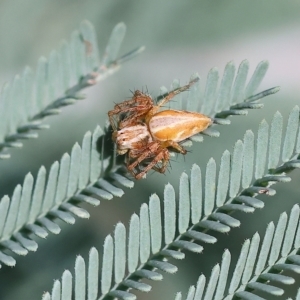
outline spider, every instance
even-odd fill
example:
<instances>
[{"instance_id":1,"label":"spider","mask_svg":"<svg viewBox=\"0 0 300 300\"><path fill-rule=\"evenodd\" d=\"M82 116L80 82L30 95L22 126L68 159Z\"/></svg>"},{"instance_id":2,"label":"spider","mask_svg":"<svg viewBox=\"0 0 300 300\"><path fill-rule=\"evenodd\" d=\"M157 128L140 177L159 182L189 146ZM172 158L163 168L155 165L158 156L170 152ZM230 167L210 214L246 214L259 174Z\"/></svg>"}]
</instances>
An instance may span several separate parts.
<instances>
[{"instance_id":1,"label":"spider","mask_svg":"<svg viewBox=\"0 0 300 300\"><path fill-rule=\"evenodd\" d=\"M160 111L161 107L178 94L189 89L189 88L200 79L198 78L192 80L186 85L169 92L156 106L150 95L145 94L138 90L134 92L132 99L123 102L114 106L114 109L108 112L110 123L113 129L112 137L117 146L117 154L122 155L127 154L125 159L128 171L137 179L141 179L151 169L164 174L170 159L170 148L181 154L186 154L187 152L179 143L204 130L212 124L212 119L205 115L199 113L180 110L164 110Z\"/></svg>"}]
</instances>

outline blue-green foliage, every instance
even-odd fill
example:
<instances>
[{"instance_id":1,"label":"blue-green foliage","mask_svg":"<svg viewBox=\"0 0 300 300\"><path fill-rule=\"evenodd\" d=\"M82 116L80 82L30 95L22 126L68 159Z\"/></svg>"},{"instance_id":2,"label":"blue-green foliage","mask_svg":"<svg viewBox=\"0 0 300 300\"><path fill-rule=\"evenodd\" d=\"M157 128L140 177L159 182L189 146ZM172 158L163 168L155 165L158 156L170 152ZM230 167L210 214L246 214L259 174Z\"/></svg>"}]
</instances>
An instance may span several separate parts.
<instances>
[{"instance_id":1,"label":"blue-green foliage","mask_svg":"<svg viewBox=\"0 0 300 300\"><path fill-rule=\"evenodd\" d=\"M169 259L184 259L183 249L200 254L207 243L217 242L214 232L228 233L232 228L240 226L241 221L232 216L232 212L239 211L248 213L264 207L264 202L256 197L260 194L275 195L275 190L269 187L277 182L287 182L291 179L285 174L300 165L296 159L300 154L297 147L299 140L294 139L288 158L285 154L286 143L290 143L289 138L291 128L296 129L295 136L299 131L299 119L293 117L300 112L297 106L290 113L287 127L282 139L282 148L281 159L277 158L278 163L271 171L266 168L267 162L273 154L264 150L272 145L272 135L277 133L274 120L278 119L279 113L276 113L271 124L271 136L268 138L268 123L264 120L259 127L256 144L251 131L246 132L243 141L237 141L231 154L226 150L223 154L218 175L215 160L211 158L207 163L203 182L199 165L194 165L189 176L185 173L180 174L179 183L178 204L174 187L169 184L165 187L163 202L155 194L150 197L149 204L142 204L139 217L135 214L131 216L128 243L126 241L126 230L122 222L116 225L114 236L108 235L105 240L101 276L101 286L97 286L99 299L114 297L122 299L136 299L131 290L150 291L151 285L140 281L144 278L155 280L162 280L161 271L173 274L178 269ZM286 213L282 214L275 230L273 222L269 224L265 238L259 251L260 236L256 233L251 241L247 239L244 244L232 278L228 277L231 256L228 250L224 252L222 264L214 267L210 280L207 285L205 276L201 275L196 287L191 287L186 299L230 299L236 296L247 299L251 296L251 289L266 292L274 296L283 294L284 289L268 284L273 281L288 284L294 283L294 279L277 273L285 270L300 271L298 264L299 234L297 230L299 221L299 206L295 205L288 222ZM57 298L52 295L52 299L59 299L61 292L56 290L64 287L64 280L56 282L54 286ZM86 275L87 290L92 279ZM89 288L97 290L94 281ZM46 293L43 299L50 299L50 294ZM258 162L263 163L257 172ZM224 177L229 179L224 187ZM177 294L176 299L182 299L181 294ZM130 272L125 273L125 265ZM95 262L90 261L88 268ZM262 135L266 139L262 144ZM227 280L229 285L225 293ZM91 251L97 253L94 247ZM163 214L160 210L163 205ZM72 284L68 280L67 285Z\"/></svg>"},{"instance_id":2,"label":"blue-green foliage","mask_svg":"<svg viewBox=\"0 0 300 300\"><path fill-rule=\"evenodd\" d=\"M295 279L290 274L293 273L298 274L300 271L297 254L300 246L298 234L300 222L300 210L299 205L294 205L289 216L285 212L281 214L276 227L272 221L268 226L262 243L260 245L260 237L258 233L254 234L251 240L247 239L243 245L233 273L229 275L229 271L231 260L231 254L229 250L224 251L221 264L217 264L213 269L209 281L206 282L206 277L202 274L198 280L196 286L191 286L185 299L181 293L177 293L175 299L178 300L184 299L189 300L214 299L216 300L223 299L229 300L238 297L242 299L258 299L255 292L263 292L272 296L281 296L285 291L281 288L275 286L279 283L283 285L290 285L295 283ZM279 274L284 271L290 271L289 275L285 275Z\"/></svg>"},{"instance_id":3,"label":"blue-green foliage","mask_svg":"<svg viewBox=\"0 0 300 300\"><path fill-rule=\"evenodd\" d=\"M0 93L0 159L9 158L9 154L5 150L10 147L22 147L22 143L18 140L34 138L38 138L37 130L49 128L48 124L43 124L41 120L47 116L59 114L61 107L75 103L80 99L84 98L79 92L83 89L93 85L117 71L122 63L136 55L143 50L143 47L138 48L123 56L118 59L116 59L126 31L126 27L123 23L119 23L113 30L102 59L100 60L95 30L93 26L87 21L82 22L79 30L72 33L70 42L63 41L59 49L51 52L49 59L42 57L38 61L37 69L35 73L27 66L21 75L16 75L12 82L6 83L3 87Z\"/></svg>"},{"instance_id":4,"label":"blue-green foliage","mask_svg":"<svg viewBox=\"0 0 300 300\"><path fill-rule=\"evenodd\" d=\"M155 193L150 198L149 204L142 204L139 215L134 213L130 219L128 233L123 223L118 223L113 234L105 238L101 260L97 248L91 248L88 263L80 256L76 258L74 280L71 272L67 270L63 273L61 280L55 280L51 294L46 292L42 299L103 299L107 298L136 299L132 289L149 292L152 286L142 279L163 280L162 271L173 274L177 271L177 266L168 259L184 259L183 249L200 254L207 243L217 243L216 232L225 233L240 225L241 221L231 215L236 211L251 212L264 207L264 202L256 197L260 194L274 195L276 191L270 187L275 183L291 181L287 173L300 166L299 157L300 152L299 107L295 107L291 112L285 130L283 130L283 117L278 111L270 124L262 120L256 135L248 129L243 140L236 141L232 153L225 149L219 167L214 158L210 158L204 170L194 163L190 174L182 173L178 179L179 193L175 192L176 188L170 184L166 185L162 201ZM75 224L75 217L88 218L90 213L79 206L83 201L96 206L103 200L109 200L124 195L123 187L132 188L135 182L128 177L122 161L117 159L106 139L110 132L97 126L93 132L89 131L84 135L81 145L75 143L70 154L66 153L47 170L41 166L35 179L29 172L25 177L22 185L16 185L12 196L4 195L0 201L0 262L13 267L16 262L11 252L20 255L37 250L38 245L31 235L45 238L49 232L57 234L62 230L55 220L59 219L70 224ZM37 137L36 131L48 127L41 121L44 117L59 113L62 106L73 104L82 97L79 93L83 88L91 86L115 72L122 63L140 53L144 49L139 47L117 60L118 53L125 34L125 25L121 23L114 28L102 59L98 59L98 47L92 25L86 21L81 24L80 30L73 33L69 42L63 42L58 51L51 52L49 59L40 58L35 74L28 67L10 83L4 85L0 95L0 158L8 158L7 147L21 147L20 139ZM205 285L206 277L201 275L196 286L190 288L187 299L227 299L237 296L247 299L251 297L249 289L263 290L273 295L280 295L284 290L267 284L270 280L288 284L293 283L293 278L275 274L284 270L300 271L297 265L298 259L299 235L296 231L299 220L299 207L295 205L288 222L286 214L282 214L275 230L273 223L269 224L266 236L259 251L259 234L245 241L234 274L229 278L230 252L225 250L221 264L214 267L210 281ZM277 87L261 92L256 92L268 68L268 61L260 62L247 83L249 64L245 59L240 65L237 71L233 63L229 61L219 84L219 74L216 68L211 69L204 88L199 80L187 93L187 101L179 101L185 96L181 94L169 105L175 109L183 109L205 113L213 119L213 126L184 142L185 147L201 141L205 135L219 137L216 126L230 124L229 116L246 115L249 109L263 108L263 104L259 100L278 91ZM179 81L174 79L170 90L180 87ZM161 87L161 96L168 92L167 88ZM193 74L190 79L195 79L199 75ZM182 299L181 294L177 294L176 299ZM102 259L102 268L98 266ZM230 283L226 291L226 282ZM257 282L263 280L267 283Z\"/></svg>"}]
</instances>

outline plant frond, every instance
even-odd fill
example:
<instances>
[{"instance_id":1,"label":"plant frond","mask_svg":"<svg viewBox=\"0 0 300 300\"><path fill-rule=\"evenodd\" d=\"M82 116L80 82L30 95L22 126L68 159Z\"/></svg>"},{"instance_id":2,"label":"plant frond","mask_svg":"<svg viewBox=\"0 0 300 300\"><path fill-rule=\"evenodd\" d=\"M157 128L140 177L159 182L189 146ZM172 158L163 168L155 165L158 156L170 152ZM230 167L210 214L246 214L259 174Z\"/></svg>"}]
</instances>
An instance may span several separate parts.
<instances>
[{"instance_id":1,"label":"plant frond","mask_svg":"<svg viewBox=\"0 0 300 300\"><path fill-rule=\"evenodd\" d=\"M43 166L39 169L37 177L35 180L30 173L26 175L22 186L18 185L15 189L11 198L6 195L0 201L0 244L2 248L7 249L19 255L25 255L30 251L36 251L38 246L36 242L31 239L29 235L33 233L38 236L44 238L48 235L48 231L55 234L59 233L61 229L55 222L56 219L60 219L69 224L74 224L75 220L74 216L82 218L89 218L89 213L78 206L82 201L96 206L100 204L99 199L111 200L114 196L119 197L123 196L124 191L116 185L132 188L134 183L122 174L122 169L115 169L111 173L110 158L104 158L103 137L103 131L98 125L92 134L90 131L85 134L81 146L77 143L73 146L71 155L65 153L59 162L57 161L52 164L48 176L46 170ZM10 266L14 266L16 262L14 258L0 251L0 262ZM97 148L99 144L100 148L100 154Z\"/></svg>"},{"instance_id":2,"label":"plant frond","mask_svg":"<svg viewBox=\"0 0 300 300\"><path fill-rule=\"evenodd\" d=\"M176 197L174 188L171 184L167 184L164 191L163 210L164 218L162 218L161 207L161 202L156 193L150 197L149 205L142 204L139 216L135 214L131 217L129 229L128 246L126 250L126 230L122 223L117 224L115 231L114 238L110 235L106 237L103 250L103 260L101 274L101 287L99 287L100 299L114 298L125 299L135 299L135 295L129 290L134 289L142 291L149 291L151 286L140 281L144 278L155 280L162 280L161 272L174 273L178 270L174 264L169 262L169 258L182 259L186 256L181 250L187 250L197 253L202 252L203 246L197 243L213 243L217 241L212 232L226 233L235 227L240 226L240 221L231 215L234 211L251 212L264 207L264 202L255 197L260 194L274 195L276 191L269 187L276 182L286 182L291 180L285 173L299 167L299 134L293 145L288 160L284 150L286 142L292 140L286 137L291 135L291 130L297 128L296 132L299 132L299 120L294 117L299 114L299 108L295 106L290 115L286 131L283 137L282 157L286 160L273 166L272 174L266 168L261 176L261 167L255 162L259 160L267 165L267 158L261 158L260 155L268 155L266 149L273 139L272 134L276 134L277 129L275 121L279 113L275 114L271 127L271 138L268 138L265 130L268 126L264 120L259 127L256 148L254 144L254 135L251 131L247 131L244 137L244 142L238 140L231 155L226 149L222 157L219 173L216 172L216 164L214 159L210 159L206 168L206 175L204 185L202 181L201 168L195 164L192 168L190 177L185 172L180 176L178 205L176 205ZM292 243L287 234L282 251L283 255L289 253ZM273 249L270 255L269 263L277 260L279 253L274 242ZM251 264L249 260L247 270L242 281L248 280ZM214 277L225 276L217 266L214 272ZM64 286L63 280L55 286L61 287L61 291L55 292L60 296ZM295 242L295 248L299 247L299 233ZM281 241L282 238L275 236L274 241ZM127 255L127 272L125 272L126 256ZM84 275L89 283L92 279ZM215 288L212 281L210 290ZM253 164L258 171L253 172ZM251 256L256 254L253 248ZM92 291L97 288L95 286L91 286ZM265 266L265 261L259 265ZM84 298L86 294L80 294ZM87 290L91 289L88 284Z\"/></svg>"},{"instance_id":3,"label":"plant frond","mask_svg":"<svg viewBox=\"0 0 300 300\"><path fill-rule=\"evenodd\" d=\"M300 287L297 292L297 294L295 300L300 300Z\"/></svg>"},{"instance_id":4,"label":"plant frond","mask_svg":"<svg viewBox=\"0 0 300 300\"><path fill-rule=\"evenodd\" d=\"M27 66L21 75L16 75L12 81L4 85L0 93L0 159L9 158L9 154L4 152L7 148L14 147L22 147L21 139L38 138L37 130L49 128L48 124L43 124L41 120L47 116L59 114L61 112L60 108L75 103L80 99L84 98L79 92L85 88L94 85L119 69L122 63L140 53L144 48L140 47L121 57L117 58L118 53L126 31L126 26L122 23L117 24L113 30L106 48L103 58L99 60L99 54L94 27L87 21L83 21L80 26L80 30L72 33L70 42L63 41L59 49L52 51L48 60L41 56L35 73Z\"/></svg>"},{"instance_id":5,"label":"plant frond","mask_svg":"<svg viewBox=\"0 0 300 300\"><path fill-rule=\"evenodd\" d=\"M206 277L202 274L199 278L196 286L191 286L185 299L190 300L213 299L218 300L224 299L229 300L236 297L240 299L262 299L254 293L258 291L273 296L281 296L285 291L276 284L290 285L296 282L290 274L285 275L284 272L288 271L300 274L299 257L300 259L299 241L300 209L298 204L293 206L289 218L285 212L281 214L276 227L272 221L268 226L264 238L260 245L260 236L258 233L254 234L251 240L247 239L243 245L236 265L232 275L229 277L229 271L231 260L231 254L229 250L224 251L221 264L217 264L212 270L209 281L206 281ZM175 300L183 299L181 293L177 293Z\"/></svg>"}]
</instances>

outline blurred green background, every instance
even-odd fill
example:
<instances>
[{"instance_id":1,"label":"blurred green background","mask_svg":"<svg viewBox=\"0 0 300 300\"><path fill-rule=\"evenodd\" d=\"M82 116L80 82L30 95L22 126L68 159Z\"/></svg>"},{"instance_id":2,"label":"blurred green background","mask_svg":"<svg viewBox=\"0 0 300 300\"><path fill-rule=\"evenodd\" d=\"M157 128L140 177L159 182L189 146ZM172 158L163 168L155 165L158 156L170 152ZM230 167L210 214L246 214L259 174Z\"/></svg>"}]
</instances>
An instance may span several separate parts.
<instances>
[{"instance_id":1,"label":"blurred green background","mask_svg":"<svg viewBox=\"0 0 300 300\"><path fill-rule=\"evenodd\" d=\"M264 100L265 109L249 112L248 116L231 118L232 125L219 128L221 135L218 139L206 137L203 144L194 144L189 155L176 157L172 163L172 169L166 175L150 174L147 179L136 182L136 189L126 191L124 197L108 202L102 201L99 208L86 207L91 215L90 220L77 220L74 226L61 224L63 229L59 236L49 235L45 242L38 238L39 247L37 253L31 253L25 257L17 257L17 264L15 268L3 267L0 271L0 299L40 299L43 292L51 290L54 279L59 278L66 268L73 270L76 255L80 254L87 259L90 247L95 246L101 251L104 237L113 232L115 224L120 220L127 225L132 212L138 213L141 204L148 201L149 196L154 192L162 197L164 185L170 182L176 186L182 171L189 173L193 162L199 164L204 172L206 163L212 155L219 164L221 155L225 149L232 150L235 141L243 136L247 129L251 129L256 133L260 121L264 118L269 121L278 109L287 118L289 111L299 102L300 86L299 81L300 59L300 1L237 1L177 1L116 1L93 0L79 1L37 0L0 0L0 85L23 70L26 64L34 68L40 55L48 56L51 50L57 48L61 39L68 39L72 31L77 28L83 19L88 19L95 26L102 54L112 29L119 22L125 22L128 30L121 50L123 54L138 46L145 45L146 51L133 60L126 63L119 72L86 91L87 99L71 107L65 108L62 114L44 121L52 126L50 130L41 132L38 140L24 142L23 150L13 150L11 160L1 161L0 184L1 195L11 195L15 186L23 181L24 176L30 171L35 177L41 164L47 168L65 152L69 152L76 141L81 142L84 133L95 128L97 124L104 126L108 111L114 104L131 96L130 90L147 88L151 94L157 95L162 84L169 87L173 79L177 78L183 83L187 82L191 74L197 71L200 75L204 88L207 73L211 67L218 67L221 74L227 62L233 60L237 67L244 58L249 60L252 73L259 61L266 59L270 62L269 70L259 90L281 85L281 92ZM242 228L232 230L229 235L220 236L220 240L215 246L205 246L203 255L186 254L187 259L176 263L180 271L175 275L166 276L162 282L153 284L153 292L146 294L137 293L140 299L172 299L177 291L186 292L190 284L195 284L198 276L202 273L209 277L211 268L219 262L224 248L232 250L234 262L243 242L258 230L262 235L269 220L277 221L281 211L289 211L294 203L299 202L299 172L294 171L291 183L276 185L277 195L272 198L266 198L266 208L251 215L235 215L243 219ZM286 293L284 299L290 294Z\"/></svg>"}]
</instances>

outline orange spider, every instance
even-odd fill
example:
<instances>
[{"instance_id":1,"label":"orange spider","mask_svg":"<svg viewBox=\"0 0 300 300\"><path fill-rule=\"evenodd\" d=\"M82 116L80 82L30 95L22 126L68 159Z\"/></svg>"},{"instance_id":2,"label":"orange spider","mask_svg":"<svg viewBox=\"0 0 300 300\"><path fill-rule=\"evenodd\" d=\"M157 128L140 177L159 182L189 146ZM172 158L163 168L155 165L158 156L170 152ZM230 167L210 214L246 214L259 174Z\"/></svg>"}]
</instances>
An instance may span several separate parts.
<instances>
[{"instance_id":1,"label":"orange spider","mask_svg":"<svg viewBox=\"0 0 300 300\"><path fill-rule=\"evenodd\" d=\"M141 179L150 169L164 173L170 158L169 148L185 155L187 151L178 143L202 131L212 124L212 119L205 115L195 112L191 112L179 110L166 110L160 111L161 107L169 101L176 95L188 89L200 79L196 78L184 86L176 89L167 94L156 106L150 95L145 94L138 90L134 92L132 99L123 102L115 105L114 109L108 112L110 123L113 129L113 133L112 137L117 146L117 153L120 155L126 154L126 163L128 171L137 179ZM145 166L142 170L139 166Z\"/></svg>"}]
</instances>

